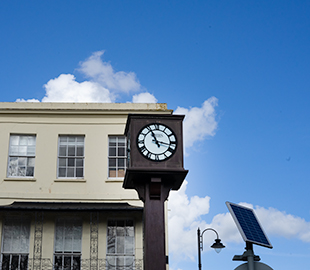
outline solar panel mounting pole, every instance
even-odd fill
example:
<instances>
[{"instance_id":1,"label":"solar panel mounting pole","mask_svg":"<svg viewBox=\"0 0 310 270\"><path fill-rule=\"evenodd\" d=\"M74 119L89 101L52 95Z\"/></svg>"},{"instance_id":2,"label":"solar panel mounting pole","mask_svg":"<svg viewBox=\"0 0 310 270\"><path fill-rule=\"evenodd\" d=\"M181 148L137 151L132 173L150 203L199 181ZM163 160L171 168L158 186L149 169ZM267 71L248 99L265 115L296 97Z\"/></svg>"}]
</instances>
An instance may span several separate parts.
<instances>
[{"instance_id":1,"label":"solar panel mounting pole","mask_svg":"<svg viewBox=\"0 0 310 270\"><path fill-rule=\"evenodd\" d=\"M249 242L246 242L246 250L247 256L248 266L248 270L254 270L254 259L253 244Z\"/></svg>"}]
</instances>

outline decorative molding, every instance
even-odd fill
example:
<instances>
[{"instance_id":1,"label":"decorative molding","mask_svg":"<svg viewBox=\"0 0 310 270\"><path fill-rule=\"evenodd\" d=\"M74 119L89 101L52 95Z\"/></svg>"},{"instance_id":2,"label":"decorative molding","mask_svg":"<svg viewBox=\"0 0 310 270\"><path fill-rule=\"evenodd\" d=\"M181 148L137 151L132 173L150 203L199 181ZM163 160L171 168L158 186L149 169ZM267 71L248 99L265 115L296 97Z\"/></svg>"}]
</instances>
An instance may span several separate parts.
<instances>
[{"instance_id":1,"label":"decorative molding","mask_svg":"<svg viewBox=\"0 0 310 270\"><path fill-rule=\"evenodd\" d=\"M92 270L96 270L98 267L98 233L99 217L99 213L97 212L91 212L90 215L90 269Z\"/></svg>"},{"instance_id":2,"label":"decorative molding","mask_svg":"<svg viewBox=\"0 0 310 270\"><path fill-rule=\"evenodd\" d=\"M42 248L43 228L43 222L44 216L43 211L36 211L35 214L35 225L34 242L33 261L33 270L42 270L41 266L42 260Z\"/></svg>"}]
</instances>

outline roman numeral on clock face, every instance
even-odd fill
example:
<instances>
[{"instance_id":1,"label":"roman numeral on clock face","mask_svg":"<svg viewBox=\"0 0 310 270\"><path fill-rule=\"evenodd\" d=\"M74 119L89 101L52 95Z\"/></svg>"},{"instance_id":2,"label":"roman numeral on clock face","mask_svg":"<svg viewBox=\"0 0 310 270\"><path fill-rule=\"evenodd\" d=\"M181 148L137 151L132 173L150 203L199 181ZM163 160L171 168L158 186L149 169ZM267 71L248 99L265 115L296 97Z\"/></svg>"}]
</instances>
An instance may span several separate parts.
<instances>
[{"instance_id":1,"label":"roman numeral on clock face","mask_svg":"<svg viewBox=\"0 0 310 270\"><path fill-rule=\"evenodd\" d=\"M138 149L141 154L146 158L150 160L158 162L163 161L169 158L176 152L177 146L177 139L172 129L164 124L158 123L152 123L154 124L149 124L143 127L137 136L137 141L136 139Z\"/></svg>"}]
</instances>

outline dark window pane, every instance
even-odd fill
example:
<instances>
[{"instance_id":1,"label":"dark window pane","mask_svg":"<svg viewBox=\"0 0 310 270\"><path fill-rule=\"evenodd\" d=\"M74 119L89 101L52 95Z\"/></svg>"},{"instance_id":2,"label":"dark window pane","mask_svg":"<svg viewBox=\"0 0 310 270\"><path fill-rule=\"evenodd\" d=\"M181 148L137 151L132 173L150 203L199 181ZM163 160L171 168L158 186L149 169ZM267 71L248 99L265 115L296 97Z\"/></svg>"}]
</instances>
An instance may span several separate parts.
<instances>
[{"instance_id":1,"label":"dark window pane","mask_svg":"<svg viewBox=\"0 0 310 270\"><path fill-rule=\"evenodd\" d=\"M60 136L60 142L63 143L67 143L67 136Z\"/></svg>"},{"instance_id":2,"label":"dark window pane","mask_svg":"<svg viewBox=\"0 0 310 270\"><path fill-rule=\"evenodd\" d=\"M75 159L73 158L68 158L68 167L74 167L75 165Z\"/></svg>"},{"instance_id":3,"label":"dark window pane","mask_svg":"<svg viewBox=\"0 0 310 270\"><path fill-rule=\"evenodd\" d=\"M59 168L59 175L57 176L62 177L66 177L66 168Z\"/></svg>"},{"instance_id":4,"label":"dark window pane","mask_svg":"<svg viewBox=\"0 0 310 270\"><path fill-rule=\"evenodd\" d=\"M74 256L73 259L73 270L79 270L80 268L80 257Z\"/></svg>"},{"instance_id":5,"label":"dark window pane","mask_svg":"<svg viewBox=\"0 0 310 270\"><path fill-rule=\"evenodd\" d=\"M126 140L126 137L124 136L119 136L118 139L118 143L121 144L123 143L124 144Z\"/></svg>"},{"instance_id":6,"label":"dark window pane","mask_svg":"<svg viewBox=\"0 0 310 270\"><path fill-rule=\"evenodd\" d=\"M83 167L83 159L79 158L77 158L76 161L76 166L79 167Z\"/></svg>"},{"instance_id":7,"label":"dark window pane","mask_svg":"<svg viewBox=\"0 0 310 270\"><path fill-rule=\"evenodd\" d=\"M109 148L109 156L116 156L116 148Z\"/></svg>"},{"instance_id":8,"label":"dark window pane","mask_svg":"<svg viewBox=\"0 0 310 270\"><path fill-rule=\"evenodd\" d=\"M20 270L27 270L28 266L28 256L26 255L22 255L21 257L20 266Z\"/></svg>"},{"instance_id":9,"label":"dark window pane","mask_svg":"<svg viewBox=\"0 0 310 270\"><path fill-rule=\"evenodd\" d=\"M119 148L118 151L118 156L125 156L125 149L123 148Z\"/></svg>"},{"instance_id":10,"label":"dark window pane","mask_svg":"<svg viewBox=\"0 0 310 270\"><path fill-rule=\"evenodd\" d=\"M67 177L74 177L74 168L68 168L67 171Z\"/></svg>"},{"instance_id":11,"label":"dark window pane","mask_svg":"<svg viewBox=\"0 0 310 270\"><path fill-rule=\"evenodd\" d=\"M79 156L83 156L84 154L84 147L82 146L78 146L77 149L77 154L75 155Z\"/></svg>"},{"instance_id":12,"label":"dark window pane","mask_svg":"<svg viewBox=\"0 0 310 270\"><path fill-rule=\"evenodd\" d=\"M118 167L120 167L124 168L125 164L125 159L123 159L119 158L118 161Z\"/></svg>"},{"instance_id":13,"label":"dark window pane","mask_svg":"<svg viewBox=\"0 0 310 270\"><path fill-rule=\"evenodd\" d=\"M55 255L55 270L61 270L62 268L62 256L57 255L56 257Z\"/></svg>"},{"instance_id":14,"label":"dark window pane","mask_svg":"<svg viewBox=\"0 0 310 270\"><path fill-rule=\"evenodd\" d=\"M19 256L17 255L12 255L11 268L12 269L18 269Z\"/></svg>"},{"instance_id":15,"label":"dark window pane","mask_svg":"<svg viewBox=\"0 0 310 270\"><path fill-rule=\"evenodd\" d=\"M5 255L3 254L2 266L2 270L9 270L10 258L10 256L9 255Z\"/></svg>"},{"instance_id":16,"label":"dark window pane","mask_svg":"<svg viewBox=\"0 0 310 270\"><path fill-rule=\"evenodd\" d=\"M76 177L83 177L83 168L77 168L76 171Z\"/></svg>"},{"instance_id":17,"label":"dark window pane","mask_svg":"<svg viewBox=\"0 0 310 270\"><path fill-rule=\"evenodd\" d=\"M125 221L123 220L118 220L117 223L117 227L124 227L125 225Z\"/></svg>"},{"instance_id":18,"label":"dark window pane","mask_svg":"<svg viewBox=\"0 0 310 270\"><path fill-rule=\"evenodd\" d=\"M65 146L60 146L59 151L59 156L67 156L66 151L67 147Z\"/></svg>"},{"instance_id":19,"label":"dark window pane","mask_svg":"<svg viewBox=\"0 0 310 270\"><path fill-rule=\"evenodd\" d=\"M34 176L34 167L27 167L26 176Z\"/></svg>"},{"instance_id":20,"label":"dark window pane","mask_svg":"<svg viewBox=\"0 0 310 270\"><path fill-rule=\"evenodd\" d=\"M126 220L126 226L130 226L133 227L133 220Z\"/></svg>"},{"instance_id":21,"label":"dark window pane","mask_svg":"<svg viewBox=\"0 0 310 270\"><path fill-rule=\"evenodd\" d=\"M109 161L109 167L116 167L116 159L114 158L110 158Z\"/></svg>"},{"instance_id":22,"label":"dark window pane","mask_svg":"<svg viewBox=\"0 0 310 270\"><path fill-rule=\"evenodd\" d=\"M71 256L69 257L70 256L65 256L64 259L64 270L70 270L71 268Z\"/></svg>"},{"instance_id":23,"label":"dark window pane","mask_svg":"<svg viewBox=\"0 0 310 270\"><path fill-rule=\"evenodd\" d=\"M60 167L65 166L66 166L66 160L68 159L64 158L59 158L59 165Z\"/></svg>"},{"instance_id":24,"label":"dark window pane","mask_svg":"<svg viewBox=\"0 0 310 270\"><path fill-rule=\"evenodd\" d=\"M76 139L76 137L74 136L68 136L68 142L71 143L75 143Z\"/></svg>"},{"instance_id":25,"label":"dark window pane","mask_svg":"<svg viewBox=\"0 0 310 270\"><path fill-rule=\"evenodd\" d=\"M76 139L77 143L82 144L80 143L84 143L84 137L82 136L77 136L77 141Z\"/></svg>"},{"instance_id":26,"label":"dark window pane","mask_svg":"<svg viewBox=\"0 0 310 270\"><path fill-rule=\"evenodd\" d=\"M109 220L108 222L108 226L115 226L116 224L115 220Z\"/></svg>"},{"instance_id":27,"label":"dark window pane","mask_svg":"<svg viewBox=\"0 0 310 270\"><path fill-rule=\"evenodd\" d=\"M116 146L116 137L109 137L109 146Z\"/></svg>"},{"instance_id":28,"label":"dark window pane","mask_svg":"<svg viewBox=\"0 0 310 270\"><path fill-rule=\"evenodd\" d=\"M119 141L118 146L124 148L125 146L125 142L120 142Z\"/></svg>"},{"instance_id":29,"label":"dark window pane","mask_svg":"<svg viewBox=\"0 0 310 270\"><path fill-rule=\"evenodd\" d=\"M70 146L72 145L68 146L68 156L75 156L75 146Z\"/></svg>"}]
</instances>

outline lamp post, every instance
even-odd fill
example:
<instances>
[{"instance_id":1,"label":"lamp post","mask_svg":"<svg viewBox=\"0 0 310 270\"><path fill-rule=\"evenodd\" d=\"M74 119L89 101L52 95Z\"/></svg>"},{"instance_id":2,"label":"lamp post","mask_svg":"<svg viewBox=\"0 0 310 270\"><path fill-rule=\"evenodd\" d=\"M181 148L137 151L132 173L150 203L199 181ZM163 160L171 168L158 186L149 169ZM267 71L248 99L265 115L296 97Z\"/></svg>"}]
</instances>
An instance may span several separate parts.
<instances>
[{"instance_id":1,"label":"lamp post","mask_svg":"<svg viewBox=\"0 0 310 270\"><path fill-rule=\"evenodd\" d=\"M201 260L201 252L203 249L203 235L206 231L210 230L216 233L217 238L216 238L214 243L213 243L211 247L212 249L213 247L218 254L221 250L222 249L226 247L221 243L221 239L219 239L219 235L218 234L214 229L210 228L208 228L202 231L202 233L200 233L200 229L199 227L197 231L198 243L198 269L201 270L201 265L202 267Z\"/></svg>"}]
</instances>

